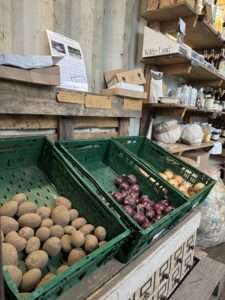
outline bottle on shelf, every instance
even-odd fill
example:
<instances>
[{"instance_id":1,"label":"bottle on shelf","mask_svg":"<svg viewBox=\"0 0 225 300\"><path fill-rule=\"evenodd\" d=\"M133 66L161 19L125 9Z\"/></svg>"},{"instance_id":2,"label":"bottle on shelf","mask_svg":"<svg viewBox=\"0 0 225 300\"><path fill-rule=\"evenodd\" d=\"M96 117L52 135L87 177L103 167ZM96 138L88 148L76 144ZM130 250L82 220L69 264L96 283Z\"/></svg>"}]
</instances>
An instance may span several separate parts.
<instances>
[{"instance_id":1,"label":"bottle on shelf","mask_svg":"<svg viewBox=\"0 0 225 300\"><path fill-rule=\"evenodd\" d=\"M214 65L215 55L215 51L216 50L212 49L210 54L208 58L208 62L213 65Z\"/></svg>"},{"instance_id":2,"label":"bottle on shelf","mask_svg":"<svg viewBox=\"0 0 225 300\"><path fill-rule=\"evenodd\" d=\"M218 70L224 77L225 75L225 50L223 49L222 48L218 61Z\"/></svg>"}]
</instances>

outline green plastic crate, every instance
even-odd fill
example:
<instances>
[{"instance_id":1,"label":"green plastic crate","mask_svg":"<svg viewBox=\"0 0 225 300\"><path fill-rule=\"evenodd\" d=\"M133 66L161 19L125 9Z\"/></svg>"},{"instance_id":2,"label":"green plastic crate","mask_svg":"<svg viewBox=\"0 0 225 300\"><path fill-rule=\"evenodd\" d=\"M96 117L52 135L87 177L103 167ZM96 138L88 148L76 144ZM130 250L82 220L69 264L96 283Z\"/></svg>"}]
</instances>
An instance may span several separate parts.
<instances>
[{"instance_id":1,"label":"green plastic crate","mask_svg":"<svg viewBox=\"0 0 225 300\"><path fill-rule=\"evenodd\" d=\"M56 144L63 153L65 157L72 165L74 170L79 171L84 182L92 188L97 193L104 194L105 199L120 215L122 219L129 227L133 233L132 237L124 245L121 249L118 258L121 262L126 262L132 259L145 250L154 239L164 233L190 210L188 203L171 188L169 187L152 172L125 151L121 146L110 140L85 140L83 141L62 141ZM112 197L111 193L117 189L114 184L115 177L122 174L133 174L137 176L142 192L148 195L155 201L160 201L166 194L170 202L177 208L157 222L146 229L141 228L123 209Z\"/></svg>"},{"instance_id":2,"label":"green plastic crate","mask_svg":"<svg viewBox=\"0 0 225 300\"><path fill-rule=\"evenodd\" d=\"M141 162L147 167L151 169L157 173L165 171L167 169L171 170L178 175L180 175L188 181L194 184L198 182L201 182L205 184L205 188L197 194L192 197L188 197L171 185L159 175L162 180L170 185L180 196L189 201L191 206L201 203L206 197L214 185L216 180L214 180L202 172L186 163L172 154L167 151L155 143L151 141L145 137L120 137L114 139L127 149L131 155L135 155L135 158Z\"/></svg>"},{"instance_id":3,"label":"green plastic crate","mask_svg":"<svg viewBox=\"0 0 225 300\"><path fill-rule=\"evenodd\" d=\"M49 283L35 290L27 299L32 300L57 299L63 292L71 287L111 258L117 253L127 237L129 236L130 231L110 209L102 203L88 188L83 186L78 176L70 171L65 164L61 153L46 139L42 137L36 137L32 138L6 139L0 139L0 194L1 204L8 200L11 196L18 192L24 192L30 200L41 206L45 205L50 207L54 206L54 199L56 195L63 195L69 198L72 202L72 206L78 209L81 215L87 218L89 222L95 225L103 225L107 230L107 243L94 251L70 267L68 270L57 276ZM7 299L23 299L8 273L4 271L7 295ZM45 274L61 265L64 257L62 253L59 255L50 259L48 265L43 271Z\"/></svg>"}]
</instances>

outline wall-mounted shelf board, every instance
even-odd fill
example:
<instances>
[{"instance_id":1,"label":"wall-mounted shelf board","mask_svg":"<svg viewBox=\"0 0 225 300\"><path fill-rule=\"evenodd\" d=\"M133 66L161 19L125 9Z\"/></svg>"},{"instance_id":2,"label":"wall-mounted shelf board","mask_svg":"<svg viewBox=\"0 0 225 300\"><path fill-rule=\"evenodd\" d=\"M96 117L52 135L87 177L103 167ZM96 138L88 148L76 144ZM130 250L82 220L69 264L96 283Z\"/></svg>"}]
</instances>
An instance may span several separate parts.
<instances>
[{"instance_id":1,"label":"wall-mounted shelf board","mask_svg":"<svg viewBox=\"0 0 225 300\"><path fill-rule=\"evenodd\" d=\"M150 57L142 58L142 62L149 65L156 66L158 70L166 74L170 75L181 76L193 84L201 85L203 82L207 81L207 86L216 87L221 87L225 78L216 71L216 70L208 68L205 64L196 63L192 60L180 53L172 54L154 56Z\"/></svg>"},{"instance_id":2,"label":"wall-mounted shelf board","mask_svg":"<svg viewBox=\"0 0 225 300\"><path fill-rule=\"evenodd\" d=\"M216 142L211 141L208 143L204 143L196 145L188 145L180 143L172 144L170 144L166 145L166 150L167 150L174 154L178 153L182 153L188 151L202 149L207 148L211 148L214 144Z\"/></svg>"},{"instance_id":3,"label":"wall-mounted shelf board","mask_svg":"<svg viewBox=\"0 0 225 300\"><path fill-rule=\"evenodd\" d=\"M160 31L165 33L166 32L172 35L176 36L177 27L178 19L181 18L186 22L186 36L184 40L185 43L195 49L220 48L224 47L225 41L220 34L211 23L207 22L202 15L198 15L195 11L193 7L186 2L180 4L168 6L154 10L149 10L144 13L143 16L150 24L153 22L158 22L159 24Z\"/></svg>"}]
</instances>

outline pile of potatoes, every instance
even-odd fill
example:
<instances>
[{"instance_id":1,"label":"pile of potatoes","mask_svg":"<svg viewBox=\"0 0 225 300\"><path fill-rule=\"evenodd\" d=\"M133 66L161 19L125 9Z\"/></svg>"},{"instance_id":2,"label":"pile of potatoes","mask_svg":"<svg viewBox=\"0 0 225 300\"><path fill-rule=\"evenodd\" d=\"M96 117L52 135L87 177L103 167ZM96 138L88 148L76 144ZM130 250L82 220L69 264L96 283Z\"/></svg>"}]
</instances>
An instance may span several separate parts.
<instances>
[{"instance_id":1,"label":"pile of potatoes","mask_svg":"<svg viewBox=\"0 0 225 300\"><path fill-rule=\"evenodd\" d=\"M169 182L172 185L185 195L188 197L191 197L195 195L201 191L205 186L205 184L198 182L195 184L194 185L187 181L181 176L176 174L170 170L166 170L166 171L159 173L159 175Z\"/></svg>"},{"instance_id":2,"label":"pile of potatoes","mask_svg":"<svg viewBox=\"0 0 225 300\"><path fill-rule=\"evenodd\" d=\"M15 195L0 208L2 255L3 266L9 273L21 293L29 293L48 282L60 273L68 269L71 265L79 260L105 243L107 233L105 228L101 226L95 227L88 223L86 219L80 216L78 210L72 208L71 202L67 198L60 196L55 199L55 208L44 207L38 207L35 203L28 200L25 194L20 193ZM47 265L50 258L58 255L60 252L64 252L65 261L59 268L43 276L43 270Z\"/></svg>"}]
</instances>

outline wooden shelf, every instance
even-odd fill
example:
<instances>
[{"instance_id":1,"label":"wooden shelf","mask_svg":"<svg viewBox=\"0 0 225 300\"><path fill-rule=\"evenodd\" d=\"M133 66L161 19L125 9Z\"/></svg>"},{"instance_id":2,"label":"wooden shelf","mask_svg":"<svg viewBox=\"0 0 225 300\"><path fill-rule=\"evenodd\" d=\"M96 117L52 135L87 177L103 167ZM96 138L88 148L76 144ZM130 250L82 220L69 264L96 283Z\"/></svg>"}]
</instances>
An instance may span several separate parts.
<instances>
[{"instance_id":1,"label":"wooden shelf","mask_svg":"<svg viewBox=\"0 0 225 300\"><path fill-rule=\"evenodd\" d=\"M154 10L149 10L147 11L142 15L148 22L152 22L156 21L158 22L171 21L175 19L179 19L181 17L188 17L195 16L196 14L194 9L186 2L172 6L169 6L161 8Z\"/></svg>"},{"instance_id":2,"label":"wooden shelf","mask_svg":"<svg viewBox=\"0 0 225 300\"><path fill-rule=\"evenodd\" d=\"M172 144L167 144L162 147L167 146L164 148L174 154L179 153L185 152L187 151L196 150L200 149L209 148L213 146L215 142L212 141L208 143L204 143L197 145L188 145L180 143Z\"/></svg>"},{"instance_id":3,"label":"wooden shelf","mask_svg":"<svg viewBox=\"0 0 225 300\"><path fill-rule=\"evenodd\" d=\"M142 63L156 66L158 70L166 74L170 75L181 76L190 82L190 83L200 85L207 81L207 86L216 87L221 87L225 78L216 71L218 70L210 69L204 64L197 63L191 59L179 53L175 53L177 54L172 54L143 58Z\"/></svg>"},{"instance_id":4,"label":"wooden shelf","mask_svg":"<svg viewBox=\"0 0 225 300\"><path fill-rule=\"evenodd\" d=\"M211 23L207 22L202 15L198 15L194 9L186 2L180 4L157 9L153 10L146 11L143 16L149 23L154 22L160 22L160 31L165 33L166 32L176 37L177 25L178 19L181 18L186 22L186 36L184 42L190 46L194 49L221 48L225 46L225 41L220 34Z\"/></svg>"}]
</instances>

